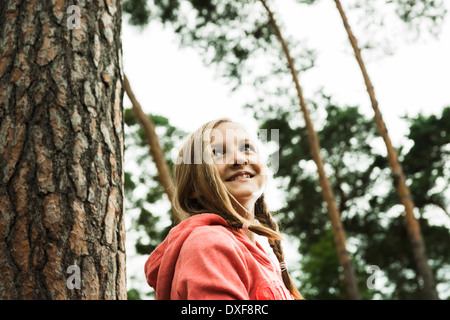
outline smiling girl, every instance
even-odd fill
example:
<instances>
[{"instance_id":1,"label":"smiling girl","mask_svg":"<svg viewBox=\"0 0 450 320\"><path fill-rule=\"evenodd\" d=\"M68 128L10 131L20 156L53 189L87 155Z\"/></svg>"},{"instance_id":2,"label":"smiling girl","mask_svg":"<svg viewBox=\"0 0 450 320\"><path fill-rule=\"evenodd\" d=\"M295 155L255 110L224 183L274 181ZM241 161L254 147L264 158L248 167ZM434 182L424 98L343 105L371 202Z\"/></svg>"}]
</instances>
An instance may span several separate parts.
<instances>
[{"instance_id":1,"label":"smiling girl","mask_svg":"<svg viewBox=\"0 0 450 320\"><path fill-rule=\"evenodd\" d=\"M268 169L260 154L256 143L242 126L227 119L219 119L207 123L190 135L180 151L174 172L176 195L173 204L175 211L185 220L173 228L165 240L150 256L145 265L145 272L149 285L155 289L157 299L206 299L273 300L304 299L295 287L286 269L279 230L266 205L264 198L264 192L267 179ZM267 237L270 245L280 264L276 266L255 239L255 234Z\"/></svg>"}]
</instances>

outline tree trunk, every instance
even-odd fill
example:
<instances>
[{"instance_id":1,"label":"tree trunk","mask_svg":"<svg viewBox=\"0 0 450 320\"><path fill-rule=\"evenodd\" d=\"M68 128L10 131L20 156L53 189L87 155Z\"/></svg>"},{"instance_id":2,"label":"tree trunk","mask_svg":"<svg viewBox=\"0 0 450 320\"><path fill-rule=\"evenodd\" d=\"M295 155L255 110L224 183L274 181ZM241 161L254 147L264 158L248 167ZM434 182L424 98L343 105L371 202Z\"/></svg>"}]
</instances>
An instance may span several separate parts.
<instances>
[{"instance_id":1,"label":"tree trunk","mask_svg":"<svg viewBox=\"0 0 450 320\"><path fill-rule=\"evenodd\" d=\"M391 167L394 183L402 203L404 205L406 214L405 213L406 224L410 240L412 245L414 257L419 275L423 278L424 284L424 291L428 299L439 299L436 289L432 272L428 264L428 260L426 255L424 242L421 233L419 224L413 213L415 206L409 190L406 184L406 179L401 165L399 161L397 152L393 146L388 133L386 125L383 120L378 105L373 86L366 69L357 42L356 38L353 34L342 6L339 0L335 0L336 5L341 17L362 73L375 115L374 117L378 130L384 141L387 149L388 159Z\"/></svg>"},{"instance_id":2,"label":"tree trunk","mask_svg":"<svg viewBox=\"0 0 450 320\"><path fill-rule=\"evenodd\" d=\"M77 1L78 5L67 9L72 3L62 0L41 1L35 0L1 0L0 8L0 299L126 299L123 153L123 79L121 39L121 1L111 0Z\"/></svg>"},{"instance_id":3,"label":"tree trunk","mask_svg":"<svg viewBox=\"0 0 450 320\"><path fill-rule=\"evenodd\" d=\"M299 100L300 108L304 118L308 135L308 140L312 157L317 167L322 194L327 206L328 213L331 221L336 246L340 263L344 272L344 279L346 286L348 295L350 299L360 299L356 280L349 253L346 249L346 238L343 226L340 219L340 215L330 183L325 173L323 162L320 152L320 144L318 136L314 128L303 96L302 89L299 82L293 59L290 54L289 49L284 39L273 15L265 0L260 0L267 11L271 22L280 41L284 52L287 58L288 62L296 88Z\"/></svg>"},{"instance_id":4,"label":"tree trunk","mask_svg":"<svg viewBox=\"0 0 450 320\"><path fill-rule=\"evenodd\" d=\"M149 150L158 172L158 178L171 203L173 204L174 194L174 185L170 170L165 159L164 154L160 146L158 136L156 133L154 124L150 118L143 111L132 90L126 75L124 77L124 88L127 95L132 103L132 109L143 130L150 150ZM177 225L183 218L176 213L174 207L172 206L172 219Z\"/></svg>"}]
</instances>

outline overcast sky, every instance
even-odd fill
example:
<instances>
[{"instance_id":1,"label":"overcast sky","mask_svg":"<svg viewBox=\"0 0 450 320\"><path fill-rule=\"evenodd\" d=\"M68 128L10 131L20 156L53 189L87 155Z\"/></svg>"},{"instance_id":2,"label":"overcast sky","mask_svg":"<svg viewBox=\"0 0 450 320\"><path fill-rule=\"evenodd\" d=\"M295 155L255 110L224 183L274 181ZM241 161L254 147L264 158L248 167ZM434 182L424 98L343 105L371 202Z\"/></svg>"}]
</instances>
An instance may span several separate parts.
<instances>
[{"instance_id":1,"label":"overcast sky","mask_svg":"<svg viewBox=\"0 0 450 320\"><path fill-rule=\"evenodd\" d=\"M251 127L256 129L256 125L250 112L242 109L243 105L252 99L238 92L233 95L223 79L218 78L214 68L204 66L202 59L193 48L180 49L174 35L154 22L142 32L124 23L123 36L124 68L134 91L144 110L165 116L176 126L189 132L212 119L224 116L239 120L247 121ZM425 37L414 43L408 43L400 35L397 42L391 43L395 47L395 55L382 56L382 50L375 50L375 54L366 57L366 65L374 86L379 105L394 143L398 144L405 133L405 128L398 119L406 113L413 115L420 111L427 113L438 113L445 106L450 104L450 23L448 18L439 39ZM307 99L322 86L339 104L360 105L362 112L373 115L361 73L354 57L340 17L332 1L322 1L315 6L299 5L292 0L277 2L278 7L274 7L287 32L307 41L308 46L316 50L318 54L315 68L299 76ZM389 41L396 41L392 37L386 36ZM131 105L126 98L125 106ZM353 29L358 30L356 22ZM351 12L347 14L352 18Z\"/></svg>"}]
</instances>

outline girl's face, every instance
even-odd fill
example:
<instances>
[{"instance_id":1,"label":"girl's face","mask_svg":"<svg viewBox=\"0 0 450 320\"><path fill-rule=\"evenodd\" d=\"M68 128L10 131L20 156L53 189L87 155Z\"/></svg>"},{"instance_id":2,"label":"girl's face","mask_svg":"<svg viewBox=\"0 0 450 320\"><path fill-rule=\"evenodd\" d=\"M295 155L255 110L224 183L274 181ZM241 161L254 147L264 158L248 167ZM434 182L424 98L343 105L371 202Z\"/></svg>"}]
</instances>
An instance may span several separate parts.
<instances>
[{"instance_id":1,"label":"girl's face","mask_svg":"<svg viewBox=\"0 0 450 320\"><path fill-rule=\"evenodd\" d=\"M227 122L221 124L212 131L211 145L214 155L215 164L219 172L221 178L228 190L242 205L246 206L250 205L260 197L264 190L267 177L266 167L258 153L257 145L249 136L246 130L238 124Z\"/></svg>"}]
</instances>

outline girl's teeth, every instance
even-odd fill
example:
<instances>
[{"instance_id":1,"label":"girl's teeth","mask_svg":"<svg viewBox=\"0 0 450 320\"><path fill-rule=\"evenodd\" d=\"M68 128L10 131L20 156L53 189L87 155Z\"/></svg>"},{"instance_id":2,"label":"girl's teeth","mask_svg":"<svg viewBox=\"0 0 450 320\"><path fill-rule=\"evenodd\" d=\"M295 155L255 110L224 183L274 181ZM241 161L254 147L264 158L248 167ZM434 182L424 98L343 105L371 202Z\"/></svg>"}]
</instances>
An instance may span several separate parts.
<instances>
[{"instance_id":1,"label":"girl's teeth","mask_svg":"<svg viewBox=\"0 0 450 320\"><path fill-rule=\"evenodd\" d=\"M233 181L234 180L246 178L250 178L250 175L246 174L242 175L236 177L231 180Z\"/></svg>"}]
</instances>

